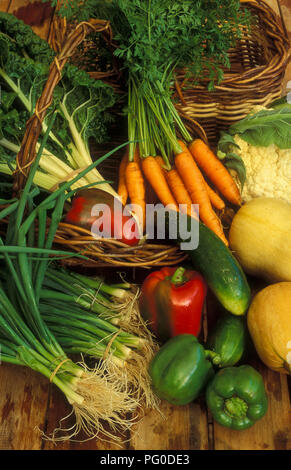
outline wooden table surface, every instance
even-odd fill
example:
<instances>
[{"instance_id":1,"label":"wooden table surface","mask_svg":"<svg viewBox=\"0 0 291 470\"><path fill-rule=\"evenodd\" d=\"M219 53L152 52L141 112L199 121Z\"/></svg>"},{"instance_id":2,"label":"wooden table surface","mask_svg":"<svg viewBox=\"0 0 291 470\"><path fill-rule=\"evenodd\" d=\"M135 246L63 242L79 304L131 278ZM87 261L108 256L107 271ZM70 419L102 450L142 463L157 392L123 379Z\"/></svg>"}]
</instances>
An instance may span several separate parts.
<instances>
[{"instance_id":1,"label":"wooden table surface","mask_svg":"<svg viewBox=\"0 0 291 470\"><path fill-rule=\"evenodd\" d=\"M67 442L54 445L42 439L40 431L48 433L58 426L59 420L70 412L70 408L66 403L63 396L55 387L48 384L47 379L28 369L2 363L0 369L0 450L49 450L53 449L68 450L173 450L291 450L290 377L276 373L266 368L255 356L251 362L263 376L269 401L269 408L265 417L248 430L242 432L229 430L214 423L206 408L204 400L199 400L187 406L176 407L166 403L162 403L163 418L157 411L148 411L142 421L137 425L125 444L120 447L113 443L94 439L86 442ZM278 14L278 22L282 13L285 25L291 37L291 0L267 0ZM0 10L12 12L20 6L28 4L29 0L0 0ZM37 34L47 39L51 24L51 17L40 27L33 27ZM289 65L284 82L285 88L291 79L291 65Z\"/></svg>"}]
</instances>

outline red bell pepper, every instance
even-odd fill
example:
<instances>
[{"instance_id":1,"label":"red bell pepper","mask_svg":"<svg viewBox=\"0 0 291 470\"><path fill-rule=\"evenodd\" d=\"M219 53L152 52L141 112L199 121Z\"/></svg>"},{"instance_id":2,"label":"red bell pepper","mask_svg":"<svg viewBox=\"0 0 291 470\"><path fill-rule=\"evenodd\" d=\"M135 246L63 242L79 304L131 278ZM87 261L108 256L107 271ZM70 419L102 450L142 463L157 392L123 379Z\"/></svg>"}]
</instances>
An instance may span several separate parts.
<instances>
[{"instance_id":1,"label":"red bell pepper","mask_svg":"<svg viewBox=\"0 0 291 470\"><path fill-rule=\"evenodd\" d=\"M139 303L141 315L148 322L148 326L162 343L175 336L182 334L191 334L195 336L199 335L201 328L202 311L207 291L207 285L205 280L198 272L191 270L186 270L182 267L176 268L165 267L158 271L152 273L147 276L142 285Z\"/></svg>"}]
</instances>

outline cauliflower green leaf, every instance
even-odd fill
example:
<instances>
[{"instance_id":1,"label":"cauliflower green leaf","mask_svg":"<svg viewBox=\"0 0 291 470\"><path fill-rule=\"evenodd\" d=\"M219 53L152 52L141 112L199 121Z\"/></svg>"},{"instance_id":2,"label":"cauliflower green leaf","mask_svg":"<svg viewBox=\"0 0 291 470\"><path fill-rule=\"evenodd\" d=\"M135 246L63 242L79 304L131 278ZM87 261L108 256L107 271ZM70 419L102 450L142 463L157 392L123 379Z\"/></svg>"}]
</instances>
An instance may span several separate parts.
<instances>
[{"instance_id":1,"label":"cauliflower green leaf","mask_svg":"<svg viewBox=\"0 0 291 470\"><path fill-rule=\"evenodd\" d=\"M262 110L257 113L248 116L230 127L229 132L233 135L238 134L245 141L254 146L268 147L273 144L277 145L281 149L286 149L291 148L291 107L287 105L279 109L270 109Z\"/></svg>"}]
</instances>

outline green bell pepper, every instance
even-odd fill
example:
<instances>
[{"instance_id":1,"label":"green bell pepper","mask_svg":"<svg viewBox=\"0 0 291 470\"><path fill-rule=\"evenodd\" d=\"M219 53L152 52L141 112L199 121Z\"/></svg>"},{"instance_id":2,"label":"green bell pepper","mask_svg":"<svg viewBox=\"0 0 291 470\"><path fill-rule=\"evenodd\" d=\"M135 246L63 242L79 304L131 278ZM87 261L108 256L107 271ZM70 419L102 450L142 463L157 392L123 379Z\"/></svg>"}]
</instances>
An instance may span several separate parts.
<instances>
[{"instance_id":1,"label":"green bell pepper","mask_svg":"<svg viewBox=\"0 0 291 470\"><path fill-rule=\"evenodd\" d=\"M227 367L219 371L214 377L208 385L206 391L206 401L214 420L223 426L236 430L243 430L251 427L254 423L265 415L268 407L268 401L262 377L254 368L248 365L243 365L238 367Z\"/></svg>"},{"instance_id":2,"label":"green bell pepper","mask_svg":"<svg viewBox=\"0 0 291 470\"><path fill-rule=\"evenodd\" d=\"M167 341L160 349L151 361L149 369L153 389L157 396L175 405L185 405L196 399L205 387L208 382L214 375L214 370L210 361L208 360L204 349L195 336L190 334L181 334Z\"/></svg>"}]
</instances>

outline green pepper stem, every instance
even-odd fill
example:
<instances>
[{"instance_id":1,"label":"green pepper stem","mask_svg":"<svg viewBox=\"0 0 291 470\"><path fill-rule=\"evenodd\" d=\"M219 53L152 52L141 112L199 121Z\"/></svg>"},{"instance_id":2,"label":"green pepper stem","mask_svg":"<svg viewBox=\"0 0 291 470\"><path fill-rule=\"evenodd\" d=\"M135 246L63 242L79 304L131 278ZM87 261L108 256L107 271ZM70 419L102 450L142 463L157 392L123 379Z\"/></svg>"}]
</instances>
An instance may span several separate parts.
<instances>
[{"instance_id":1,"label":"green pepper stem","mask_svg":"<svg viewBox=\"0 0 291 470\"><path fill-rule=\"evenodd\" d=\"M221 356L217 353L213 351L209 350L205 350L205 354L206 358L211 360L212 364L215 365L219 366L221 363Z\"/></svg>"},{"instance_id":2,"label":"green pepper stem","mask_svg":"<svg viewBox=\"0 0 291 470\"><path fill-rule=\"evenodd\" d=\"M173 275L170 279L171 283L176 284L182 284L185 280L184 276L185 268L181 267L180 267L178 268L177 268Z\"/></svg>"},{"instance_id":3,"label":"green pepper stem","mask_svg":"<svg viewBox=\"0 0 291 470\"><path fill-rule=\"evenodd\" d=\"M226 413L230 415L232 417L239 418L245 416L245 415L247 411L248 407L247 403L242 399L239 397L232 397L230 398L225 400L225 409Z\"/></svg>"}]
</instances>

